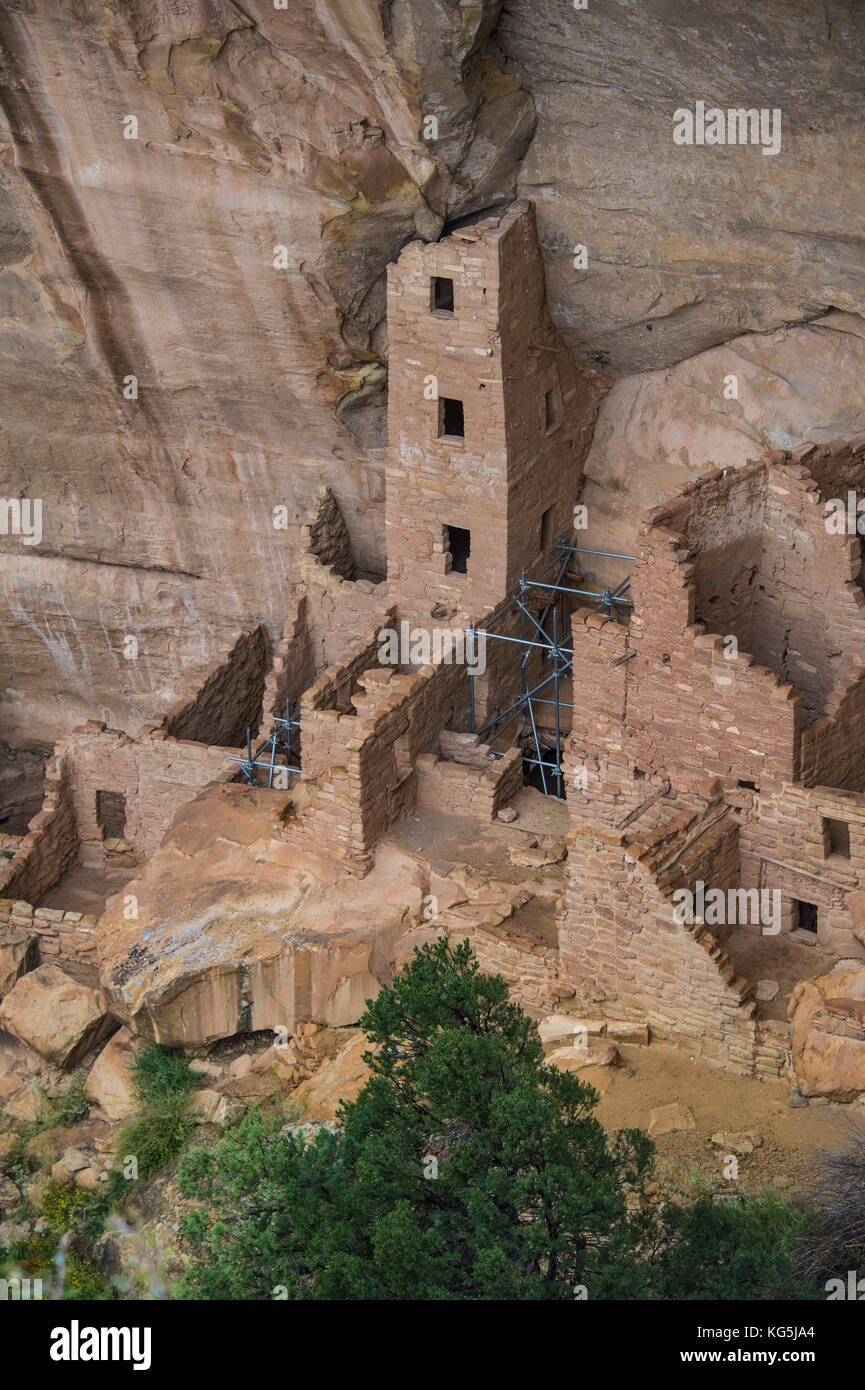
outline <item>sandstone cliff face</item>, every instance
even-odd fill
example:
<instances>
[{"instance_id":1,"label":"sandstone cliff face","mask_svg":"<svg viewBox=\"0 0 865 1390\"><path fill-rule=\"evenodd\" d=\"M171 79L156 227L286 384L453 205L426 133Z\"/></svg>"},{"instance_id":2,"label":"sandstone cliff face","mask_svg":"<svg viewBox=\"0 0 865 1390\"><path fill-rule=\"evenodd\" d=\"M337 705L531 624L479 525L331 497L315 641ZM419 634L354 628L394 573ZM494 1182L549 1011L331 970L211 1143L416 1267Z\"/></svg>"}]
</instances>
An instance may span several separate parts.
<instances>
[{"instance_id":1,"label":"sandstone cliff face","mask_svg":"<svg viewBox=\"0 0 865 1390\"><path fill-rule=\"evenodd\" d=\"M343 506L361 573L384 571L383 456L387 350L383 270L408 240L437 238L448 223L518 194L536 200L553 311L572 349L621 380L607 402L590 471L598 487L595 543L607 541L607 514L626 532L648 493L704 466L717 387L701 377L710 354L755 350L759 377L742 368L756 395L743 432L801 438L846 432L861 348L863 183L861 54L865 17L859 4L722 0L708 8L671 0L592 0L587 12L566 3L486 0L269 0L11 0L0 11L0 495L43 498L43 537L37 546L0 534L0 648L4 652L0 736L44 739L94 713L130 730L165 712L250 621L280 628L295 572L299 520L325 480ZM783 109L783 149L673 149L672 111L697 101ZM812 363L815 330L832 344L832 368L849 387L833 393ZM636 436L653 478L624 461ZM586 272L571 265L577 242L590 249ZM273 507L287 507L288 529L274 529ZM138 637L139 658L124 658L125 636Z\"/></svg>"}]
</instances>

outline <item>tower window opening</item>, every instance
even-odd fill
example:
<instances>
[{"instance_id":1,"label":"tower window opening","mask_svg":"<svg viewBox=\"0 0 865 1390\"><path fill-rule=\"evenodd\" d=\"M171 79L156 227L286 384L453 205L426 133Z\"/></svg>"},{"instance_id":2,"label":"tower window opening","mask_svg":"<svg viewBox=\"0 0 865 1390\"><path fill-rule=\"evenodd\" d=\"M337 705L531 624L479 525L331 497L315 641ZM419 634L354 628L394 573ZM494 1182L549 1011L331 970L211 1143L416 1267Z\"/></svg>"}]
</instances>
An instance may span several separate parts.
<instances>
[{"instance_id":1,"label":"tower window opening","mask_svg":"<svg viewBox=\"0 0 865 1390\"><path fill-rule=\"evenodd\" d=\"M550 388L545 394L545 428L548 433L555 429L559 423L559 413L555 390Z\"/></svg>"},{"instance_id":2,"label":"tower window opening","mask_svg":"<svg viewBox=\"0 0 865 1390\"><path fill-rule=\"evenodd\" d=\"M439 419L438 438L465 439L464 413L463 401L453 398L439 397Z\"/></svg>"},{"instance_id":3,"label":"tower window opening","mask_svg":"<svg viewBox=\"0 0 865 1390\"><path fill-rule=\"evenodd\" d=\"M837 855L850 859L850 832L848 823L840 820L826 818L823 822L824 842L827 853Z\"/></svg>"},{"instance_id":4,"label":"tower window opening","mask_svg":"<svg viewBox=\"0 0 865 1390\"><path fill-rule=\"evenodd\" d=\"M470 554L470 544L471 538L469 529L453 526L445 526L446 542L451 558L451 572L467 573L467 561Z\"/></svg>"},{"instance_id":5,"label":"tower window opening","mask_svg":"<svg viewBox=\"0 0 865 1390\"><path fill-rule=\"evenodd\" d=\"M554 507L549 507L544 512L541 518L540 537L540 548L541 552L545 552L552 545L554 528Z\"/></svg>"},{"instance_id":6,"label":"tower window opening","mask_svg":"<svg viewBox=\"0 0 865 1390\"><path fill-rule=\"evenodd\" d=\"M453 315L454 311L454 282L452 278L435 276L431 280L431 296L430 309L435 312Z\"/></svg>"}]
</instances>

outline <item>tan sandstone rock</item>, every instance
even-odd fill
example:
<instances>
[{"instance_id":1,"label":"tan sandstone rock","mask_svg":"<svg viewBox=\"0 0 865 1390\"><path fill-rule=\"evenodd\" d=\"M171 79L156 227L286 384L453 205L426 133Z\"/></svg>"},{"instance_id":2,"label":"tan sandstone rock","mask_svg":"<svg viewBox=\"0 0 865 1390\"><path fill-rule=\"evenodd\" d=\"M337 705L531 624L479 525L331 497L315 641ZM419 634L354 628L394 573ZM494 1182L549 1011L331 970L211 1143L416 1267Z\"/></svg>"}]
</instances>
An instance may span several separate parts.
<instances>
[{"instance_id":1,"label":"tan sandstone rock","mask_svg":"<svg viewBox=\"0 0 865 1390\"><path fill-rule=\"evenodd\" d=\"M118 1030L109 1040L92 1067L85 1083L84 1092L111 1120L123 1120L139 1108L133 1087L130 1065L136 1049L140 1044L126 1027Z\"/></svg>"},{"instance_id":2,"label":"tan sandstone rock","mask_svg":"<svg viewBox=\"0 0 865 1390\"><path fill-rule=\"evenodd\" d=\"M303 1121L316 1120L334 1120L341 1101L354 1099L370 1074L368 1066L362 1061L362 1055L370 1046L365 1034L357 1032L334 1058L324 1064L311 1080L301 1085L293 1095L303 1106Z\"/></svg>"},{"instance_id":3,"label":"tan sandstone rock","mask_svg":"<svg viewBox=\"0 0 865 1390\"><path fill-rule=\"evenodd\" d=\"M76 982L57 965L48 964L22 976L0 1005L0 1025L56 1066L71 1067L116 1026L116 1022L107 1012L101 994Z\"/></svg>"},{"instance_id":4,"label":"tan sandstone rock","mask_svg":"<svg viewBox=\"0 0 865 1390\"><path fill-rule=\"evenodd\" d=\"M655 1108L650 1112L648 1132L651 1137L655 1137L683 1131L691 1131L696 1129L696 1121L692 1111L688 1106L677 1102L670 1102Z\"/></svg>"},{"instance_id":5,"label":"tan sandstone rock","mask_svg":"<svg viewBox=\"0 0 865 1390\"><path fill-rule=\"evenodd\" d=\"M37 934L23 929L11 927L0 931L0 1001L7 995L21 975L37 967L39 955L39 939Z\"/></svg>"},{"instance_id":6,"label":"tan sandstone rock","mask_svg":"<svg viewBox=\"0 0 865 1390\"><path fill-rule=\"evenodd\" d=\"M835 971L811 981L799 981L794 990L787 1010L793 1026L792 1061L799 1091L806 1097L822 1097L841 1102L851 1101L865 1091L865 1036L858 1014L865 1003L865 968Z\"/></svg>"}]
</instances>

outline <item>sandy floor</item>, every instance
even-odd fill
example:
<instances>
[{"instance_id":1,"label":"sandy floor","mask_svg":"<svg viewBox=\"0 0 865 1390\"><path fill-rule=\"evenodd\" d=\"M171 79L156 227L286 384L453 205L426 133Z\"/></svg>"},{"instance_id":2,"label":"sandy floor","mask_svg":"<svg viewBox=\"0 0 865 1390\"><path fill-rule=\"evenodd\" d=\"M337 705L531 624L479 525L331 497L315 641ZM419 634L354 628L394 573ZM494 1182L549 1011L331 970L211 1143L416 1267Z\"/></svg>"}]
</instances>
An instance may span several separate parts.
<instances>
[{"instance_id":1,"label":"sandy floor","mask_svg":"<svg viewBox=\"0 0 865 1390\"><path fill-rule=\"evenodd\" d=\"M621 1046L622 1064L612 1071L612 1080L599 1105L598 1117L608 1130L636 1126L647 1130L652 1109L673 1101L691 1109L697 1128L655 1138L658 1169L663 1182L686 1192L695 1169L705 1177L722 1181L722 1150L710 1144L711 1134L749 1132L763 1141L750 1156L739 1156L739 1185L749 1191L770 1183L787 1192L806 1187L809 1167L819 1147L834 1150L843 1147L852 1125L865 1126L865 1106L810 1105L806 1108L788 1108L789 1081L753 1081L714 1070L676 1050L657 1043L647 1047Z\"/></svg>"}]
</instances>

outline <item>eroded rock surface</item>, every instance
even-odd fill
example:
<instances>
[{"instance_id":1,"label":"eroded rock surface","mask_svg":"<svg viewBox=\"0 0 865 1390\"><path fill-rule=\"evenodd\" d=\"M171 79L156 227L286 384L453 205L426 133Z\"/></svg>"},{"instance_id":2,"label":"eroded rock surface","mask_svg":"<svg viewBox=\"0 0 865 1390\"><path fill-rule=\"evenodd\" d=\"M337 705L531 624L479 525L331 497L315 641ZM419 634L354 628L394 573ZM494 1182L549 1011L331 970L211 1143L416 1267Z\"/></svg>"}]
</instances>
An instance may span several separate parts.
<instances>
[{"instance_id":1,"label":"eroded rock surface","mask_svg":"<svg viewBox=\"0 0 865 1390\"><path fill-rule=\"evenodd\" d=\"M843 0L824 7L783 0L684 6L676 0L593 0L588 9L502 0L295 0L279 11L270 0L134 0L121 4L32 0L0 9L3 93L0 114L0 496L43 499L41 542L5 536L0 554L0 639L11 664L0 725L18 744L96 715L121 728L159 717L252 616L276 634L286 615L302 516L325 480L345 511L360 572L384 570L383 458L386 367L385 267L410 238L437 238L452 221L518 194L536 200L553 313L573 350L624 381L609 400L590 474L607 495L597 519L608 545L653 491L674 491L680 472L751 451L752 435L780 440L846 432L845 384L858 377L860 331L844 327L821 370L824 398L808 386L807 349L820 341L806 326L793 377L771 342L755 343L756 367L741 364L751 334L862 311L862 6ZM758 148L675 148L672 112L699 99L737 107L781 107L782 150L770 158ZM722 359L694 357L717 343L737 341L731 353L747 381L743 413L714 408ZM694 369L670 383L634 373L656 373L691 358ZM139 638L140 659L122 658L127 634ZM575 244L589 250L587 271L572 266ZM288 529L273 528L273 507L287 507Z\"/></svg>"}]
</instances>

